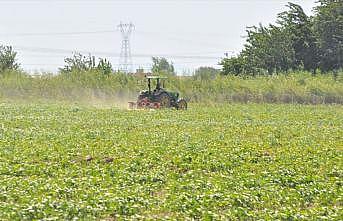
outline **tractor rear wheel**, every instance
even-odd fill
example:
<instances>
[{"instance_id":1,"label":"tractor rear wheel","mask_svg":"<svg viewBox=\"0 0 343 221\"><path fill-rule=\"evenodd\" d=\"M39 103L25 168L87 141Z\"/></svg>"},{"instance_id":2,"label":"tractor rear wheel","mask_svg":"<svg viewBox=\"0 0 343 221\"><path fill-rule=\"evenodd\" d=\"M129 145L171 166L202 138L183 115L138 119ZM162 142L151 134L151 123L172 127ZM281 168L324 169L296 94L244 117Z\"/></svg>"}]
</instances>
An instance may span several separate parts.
<instances>
[{"instance_id":1,"label":"tractor rear wheel","mask_svg":"<svg viewBox=\"0 0 343 221\"><path fill-rule=\"evenodd\" d=\"M186 110L187 108L187 103L184 99L180 99L177 103L177 109L180 110Z\"/></svg>"},{"instance_id":2,"label":"tractor rear wheel","mask_svg":"<svg viewBox=\"0 0 343 221\"><path fill-rule=\"evenodd\" d=\"M160 107L163 108L169 108L171 105L171 100L170 96L166 93L160 93L162 94L158 95L157 100L160 104Z\"/></svg>"}]
</instances>

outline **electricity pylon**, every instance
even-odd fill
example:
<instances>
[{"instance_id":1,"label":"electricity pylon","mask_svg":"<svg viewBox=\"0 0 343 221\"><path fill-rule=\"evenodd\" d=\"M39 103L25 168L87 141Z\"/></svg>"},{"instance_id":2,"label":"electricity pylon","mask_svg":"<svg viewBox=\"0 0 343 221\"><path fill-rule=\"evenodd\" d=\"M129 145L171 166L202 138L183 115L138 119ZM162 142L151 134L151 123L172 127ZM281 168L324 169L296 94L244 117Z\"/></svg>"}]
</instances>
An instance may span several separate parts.
<instances>
[{"instance_id":1,"label":"electricity pylon","mask_svg":"<svg viewBox=\"0 0 343 221\"><path fill-rule=\"evenodd\" d=\"M132 61L130 43L130 36L135 27L132 23L122 23L122 22L117 26L118 28L122 34L122 41L120 57L119 66L119 70L125 73L129 73L132 72Z\"/></svg>"}]
</instances>

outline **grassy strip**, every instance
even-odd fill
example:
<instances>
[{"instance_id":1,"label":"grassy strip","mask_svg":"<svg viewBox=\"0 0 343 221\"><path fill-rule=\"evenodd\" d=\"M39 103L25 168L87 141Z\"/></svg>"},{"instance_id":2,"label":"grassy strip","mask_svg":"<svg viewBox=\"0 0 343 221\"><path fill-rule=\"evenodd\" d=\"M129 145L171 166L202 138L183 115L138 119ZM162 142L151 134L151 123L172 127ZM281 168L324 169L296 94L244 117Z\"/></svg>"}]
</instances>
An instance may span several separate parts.
<instances>
[{"instance_id":1,"label":"grassy strip","mask_svg":"<svg viewBox=\"0 0 343 221\"><path fill-rule=\"evenodd\" d=\"M231 76L214 76L204 79L193 77L178 77L172 76L167 83L167 88L171 90L175 90L180 92L182 96L193 102L218 103L227 102L252 103L289 103L312 104L331 104L335 103L339 104L343 104L343 73L339 73L335 78L331 75L322 75L312 76L308 73L294 73L294 74L271 76L263 76L252 78L246 78ZM139 91L146 88L146 84L143 78L121 74L105 75L96 72L74 73L54 76L52 75L45 75L41 77L31 77L21 73L12 72L0 74L0 99L45 100L56 100L72 102L91 102L95 101L104 102L112 102L125 101L135 99Z\"/></svg>"}]
</instances>

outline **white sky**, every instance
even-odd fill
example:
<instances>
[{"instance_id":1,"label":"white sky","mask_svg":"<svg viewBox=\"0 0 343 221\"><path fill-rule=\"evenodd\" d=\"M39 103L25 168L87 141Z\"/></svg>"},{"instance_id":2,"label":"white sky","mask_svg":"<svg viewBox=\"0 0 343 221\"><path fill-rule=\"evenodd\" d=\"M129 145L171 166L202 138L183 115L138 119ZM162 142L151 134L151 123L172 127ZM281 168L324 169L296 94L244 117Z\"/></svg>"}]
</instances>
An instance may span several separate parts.
<instances>
[{"instance_id":1,"label":"white sky","mask_svg":"<svg viewBox=\"0 0 343 221\"><path fill-rule=\"evenodd\" d=\"M226 52L237 54L243 47L246 26L273 23L278 13L284 11L289 0L200 0L167 0L163 1L153 0L53 0L0 0L0 44L13 45L18 53L19 62L26 71L51 71L56 72L58 68L63 66L64 58L72 55L72 51L88 52L98 57L109 58L115 68L118 67L121 44L121 36L116 27L121 21L134 23L136 28L132 35L131 44L134 68L140 67L147 68L151 67L151 56L163 56L172 61L179 73L192 71L199 66L215 66ZM315 0L295 0L291 2L302 5L306 13L311 14L311 10L315 5Z\"/></svg>"}]
</instances>

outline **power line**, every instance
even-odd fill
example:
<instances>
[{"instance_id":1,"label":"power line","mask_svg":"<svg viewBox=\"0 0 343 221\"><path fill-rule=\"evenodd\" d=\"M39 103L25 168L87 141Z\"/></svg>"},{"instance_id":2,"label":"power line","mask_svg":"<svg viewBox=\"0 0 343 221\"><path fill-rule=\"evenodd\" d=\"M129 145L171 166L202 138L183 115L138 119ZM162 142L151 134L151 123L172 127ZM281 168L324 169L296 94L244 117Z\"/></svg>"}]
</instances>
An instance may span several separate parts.
<instances>
[{"instance_id":1,"label":"power line","mask_svg":"<svg viewBox=\"0 0 343 221\"><path fill-rule=\"evenodd\" d=\"M193 56L208 56L213 57L211 56L212 54L214 58L220 58L220 56L216 57L215 54L224 54L224 55L226 54L222 51L218 52L202 52L204 53L198 52L187 53L173 54L165 54L163 55L172 56L178 56L182 55ZM20 50L25 52L30 53L29 57L60 57L60 56L65 53L54 53L46 54L50 52L46 52L42 53L40 51L26 50ZM66 53L69 53L76 52L71 50ZM157 54L158 55L154 57L162 57L161 55ZM232 52L228 51L230 53L234 53ZM112 55L110 56L114 57L114 55ZM105 53L110 53L108 52L107 52ZM89 53L88 51L87 54Z\"/></svg>"},{"instance_id":2,"label":"power line","mask_svg":"<svg viewBox=\"0 0 343 221\"><path fill-rule=\"evenodd\" d=\"M208 41L204 41L204 39L200 39L203 37L220 38L229 38L229 36L226 36L222 34L206 33L187 33L183 32L182 34L183 36L190 35L192 36L192 38L181 38L179 34L172 33L158 32L150 32L140 31L136 33L139 34L154 36L161 36L162 39L168 39L173 41L184 42L190 44L198 43L202 45L212 45L213 47L213 42L209 44ZM118 31L112 30L98 30L96 31L90 31L68 32L50 32L42 33L44 32L33 33L35 32L27 33L0 33L0 36L15 37L28 37L33 36L31 37L42 36L58 36L81 35L89 35L89 34L93 35L102 34L115 33ZM220 47L225 47L221 45Z\"/></svg>"},{"instance_id":3,"label":"power line","mask_svg":"<svg viewBox=\"0 0 343 221\"><path fill-rule=\"evenodd\" d=\"M63 55L77 52L77 53L88 54L94 54L106 56L111 57L120 57L121 54L117 53L106 52L94 51L83 51L73 50L63 49L49 48L31 47L13 46L15 49L23 51L35 52L36 53L59 54ZM211 59L220 59L223 57L215 56L206 56L198 55L192 54L194 55L189 55L183 54L185 55L175 54L135 54L131 56L134 57L140 58L153 57L163 57L172 58L193 59L200 59L198 60L206 59L210 60Z\"/></svg>"},{"instance_id":4,"label":"power line","mask_svg":"<svg viewBox=\"0 0 343 221\"><path fill-rule=\"evenodd\" d=\"M65 32L34 32L14 33L0 33L1 36L30 36L44 36L65 35L71 35L96 34L111 33L115 33L118 31L114 30L98 30L94 31L81 31L75 32L77 31ZM231 36L227 36L222 33L192 33L182 32L182 36L191 35L193 38L194 36L201 37L207 37L224 38L228 38ZM159 35L160 36L175 36L180 37L178 36L180 35L176 34L181 32L177 31L174 33L170 32L168 32L170 33L158 31L160 32L154 32L140 31L136 33L139 34L155 36Z\"/></svg>"},{"instance_id":5,"label":"power line","mask_svg":"<svg viewBox=\"0 0 343 221\"><path fill-rule=\"evenodd\" d=\"M109 30L102 30L100 31L91 31L73 32L60 32L42 33L6 33L0 34L0 36L20 37L23 36L50 36L67 35L75 35L92 34L97 34L110 33L114 33L117 31Z\"/></svg>"},{"instance_id":6,"label":"power line","mask_svg":"<svg viewBox=\"0 0 343 221\"><path fill-rule=\"evenodd\" d=\"M42 66L52 66L50 65L57 66L62 66L65 64L62 62L60 63L21 63L22 65L29 66L35 66L33 65ZM133 66L139 66L152 67L153 64L151 63L132 63ZM187 64L198 64L199 62L192 61L188 62L184 62L184 61L182 62L174 62L174 65ZM112 66L120 67L120 65L118 64L112 64Z\"/></svg>"}]
</instances>

